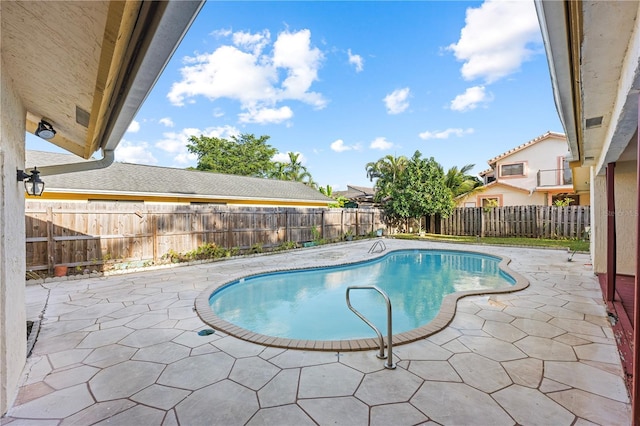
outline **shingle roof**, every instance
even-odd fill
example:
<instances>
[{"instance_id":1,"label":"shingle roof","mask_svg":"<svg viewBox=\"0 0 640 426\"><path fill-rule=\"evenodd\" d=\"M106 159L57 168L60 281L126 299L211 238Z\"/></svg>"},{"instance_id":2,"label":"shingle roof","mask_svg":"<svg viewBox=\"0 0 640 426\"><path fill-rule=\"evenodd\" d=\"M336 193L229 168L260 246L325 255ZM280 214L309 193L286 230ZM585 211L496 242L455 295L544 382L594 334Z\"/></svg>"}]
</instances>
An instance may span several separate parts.
<instances>
[{"instance_id":1,"label":"shingle roof","mask_svg":"<svg viewBox=\"0 0 640 426\"><path fill-rule=\"evenodd\" d=\"M491 166L499 160L504 158L512 154L550 137L566 138L567 137L563 134L549 131L544 134L534 139L527 142L507 151L492 158L487 161L490 166Z\"/></svg>"},{"instance_id":2,"label":"shingle roof","mask_svg":"<svg viewBox=\"0 0 640 426\"><path fill-rule=\"evenodd\" d=\"M279 200L329 203L335 201L316 190L300 182L284 181L164 167L115 162L107 168L56 175L42 176L46 190L54 190L76 192L139 194L183 196L253 200ZM83 160L73 155L34 151L26 151L26 168L30 169L34 166L41 166L79 162Z\"/></svg>"}]
</instances>

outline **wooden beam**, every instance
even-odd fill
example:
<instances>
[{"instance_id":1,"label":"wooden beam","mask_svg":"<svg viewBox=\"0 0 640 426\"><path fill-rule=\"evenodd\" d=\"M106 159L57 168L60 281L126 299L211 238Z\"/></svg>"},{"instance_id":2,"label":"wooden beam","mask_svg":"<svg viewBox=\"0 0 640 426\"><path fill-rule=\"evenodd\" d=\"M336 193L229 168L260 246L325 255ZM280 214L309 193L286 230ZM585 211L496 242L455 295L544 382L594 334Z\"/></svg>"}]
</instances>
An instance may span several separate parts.
<instances>
[{"instance_id":1,"label":"wooden beam","mask_svg":"<svg viewBox=\"0 0 640 426\"><path fill-rule=\"evenodd\" d=\"M634 296L635 300L634 310L633 347L633 365L632 388L631 403L632 401L632 424L636 425L640 425L640 401L638 400L640 391L640 348L638 347L640 342L640 259L640 163L640 135L636 129L638 136L637 142L636 175L636 234L635 247L636 251L635 262L635 292ZM640 128L640 108L638 114L638 123Z\"/></svg>"},{"instance_id":2,"label":"wooden beam","mask_svg":"<svg viewBox=\"0 0 640 426\"><path fill-rule=\"evenodd\" d=\"M606 171L606 185L607 207L607 264L606 269L607 284L606 301L610 302L614 300L615 288L616 264L616 232L615 228L616 224L615 217L616 213L615 206L615 195L614 190L615 174L615 162L607 164Z\"/></svg>"}]
</instances>

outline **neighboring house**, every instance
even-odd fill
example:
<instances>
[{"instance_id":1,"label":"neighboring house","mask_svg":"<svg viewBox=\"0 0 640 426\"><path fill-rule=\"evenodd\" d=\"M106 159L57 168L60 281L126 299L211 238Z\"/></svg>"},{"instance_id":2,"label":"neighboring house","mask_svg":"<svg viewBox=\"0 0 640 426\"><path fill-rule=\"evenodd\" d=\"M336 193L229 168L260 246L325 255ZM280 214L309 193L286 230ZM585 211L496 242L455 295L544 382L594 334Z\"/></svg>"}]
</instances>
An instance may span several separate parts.
<instances>
[{"instance_id":1,"label":"neighboring house","mask_svg":"<svg viewBox=\"0 0 640 426\"><path fill-rule=\"evenodd\" d=\"M589 205L589 195L578 195L573 191L571 172L568 163L570 154L567 149L566 137L561 133L548 132L536 138L488 160L490 168L479 174L485 184L468 195L458 197L456 201L458 207L484 207L491 206L496 207L522 205L552 205L558 200L571 199L571 204Z\"/></svg>"},{"instance_id":2,"label":"neighboring house","mask_svg":"<svg viewBox=\"0 0 640 426\"><path fill-rule=\"evenodd\" d=\"M43 169L41 175L45 183L51 174L91 167L106 167L113 159L113 153L136 114L203 4L204 0L173 0L160 2L145 0L139 1L1 1L0 25L2 29L2 47L0 51L0 195L0 386L0 415L4 414L15 399L27 353L25 286L25 201L21 170L25 168L25 132L37 134L63 149L87 160L100 150L104 159L91 162L84 161L78 166ZM30 163L27 172L34 166Z\"/></svg>"},{"instance_id":3,"label":"neighboring house","mask_svg":"<svg viewBox=\"0 0 640 426\"><path fill-rule=\"evenodd\" d=\"M115 162L107 168L42 177L45 183L45 191L41 197L29 197L30 201L107 201L117 201L155 203L236 205L302 207L325 207L335 201L301 182L297 182L232 175L191 170ZM27 164L41 166L72 163L78 160L74 155L35 151L27 151L26 156Z\"/></svg>"},{"instance_id":4,"label":"neighboring house","mask_svg":"<svg viewBox=\"0 0 640 426\"><path fill-rule=\"evenodd\" d=\"M374 188L349 185L347 185L347 191L336 191L333 195L339 196L343 196L349 200L349 204L344 207L355 207L362 208L375 207L374 198L376 192Z\"/></svg>"},{"instance_id":5,"label":"neighboring house","mask_svg":"<svg viewBox=\"0 0 640 426\"><path fill-rule=\"evenodd\" d=\"M640 291L640 153L638 135L638 109L640 81L640 3L636 1L629 2L541 1L535 2L549 64L555 103L568 138L574 189L581 194L591 194L591 254L594 272L606 277L606 292L607 308L616 311L610 314L613 323L625 327L623 319L625 309L619 310L621 294L625 295L622 308L636 306L631 315L632 332L616 332L617 340L631 341L632 354L627 352L622 361L633 362L633 370L626 372L631 379L632 424L640 425ZM635 285L614 290L617 274L626 275Z\"/></svg>"}]
</instances>

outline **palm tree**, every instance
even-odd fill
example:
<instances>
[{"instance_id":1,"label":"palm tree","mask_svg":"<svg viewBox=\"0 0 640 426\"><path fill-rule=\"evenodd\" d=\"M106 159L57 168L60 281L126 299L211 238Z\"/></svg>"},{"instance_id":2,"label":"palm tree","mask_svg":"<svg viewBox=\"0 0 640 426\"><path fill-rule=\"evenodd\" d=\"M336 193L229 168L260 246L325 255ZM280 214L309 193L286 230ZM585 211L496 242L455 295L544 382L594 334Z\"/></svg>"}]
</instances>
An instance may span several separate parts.
<instances>
[{"instance_id":1,"label":"palm tree","mask_svg":"<svg viewBox=\"0 0 640 426\"><path fill-rule=\"evenodd\" d=\"M467 164L459 169L456 165L452 167L445 173L445 184L451 191L454 197L472 193L482 186L482 182L475 176L469 175L468 173L476 164Z\"/></svg>"}]
</instances>

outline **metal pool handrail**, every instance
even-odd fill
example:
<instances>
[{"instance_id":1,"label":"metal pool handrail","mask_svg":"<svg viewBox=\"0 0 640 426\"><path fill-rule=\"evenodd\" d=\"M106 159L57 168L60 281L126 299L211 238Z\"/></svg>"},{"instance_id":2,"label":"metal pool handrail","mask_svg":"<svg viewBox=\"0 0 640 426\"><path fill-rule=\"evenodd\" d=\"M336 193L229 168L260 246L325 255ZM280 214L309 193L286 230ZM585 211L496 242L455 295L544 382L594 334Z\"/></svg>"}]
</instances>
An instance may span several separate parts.
<instances>
[{"instance_id":1,"label":"metal pool handrail","mask_svg":"<svg viewBox=\"0 0 640 426\"><path fill-rule=\"evenodd\" d=\"M369 250L368 253L372 253L375 251L376 247L380 248L380 252L381 252L386 250L386 246L382 240L377 240L372 246Z\"/></svg>"},{"instance_id":2,"label":"metal pool handrail","mask_svg":"<svg viewBox=\"0 0 640 426\"><path fill-rule=\"evenodd\" d=\"M393 363L392 342L392 309L390 300L387 294L377 286L373 285L368 285L366 286L349 286L346 290L346 301L349 308L352 311L361 319L374 330L378 337L380 349L379 354L376 356L381 359L387 359L384 365L386 369L395 369L396 365ZM388 356L385 356L384 349L384 340L382 335L378 328L358 311L352 306L350 299L350 290L367 289L375 290L384 297L387 308L387 329L388 335L387 340L388 352L387 350Z\"/></svg>"}]
</instances>

